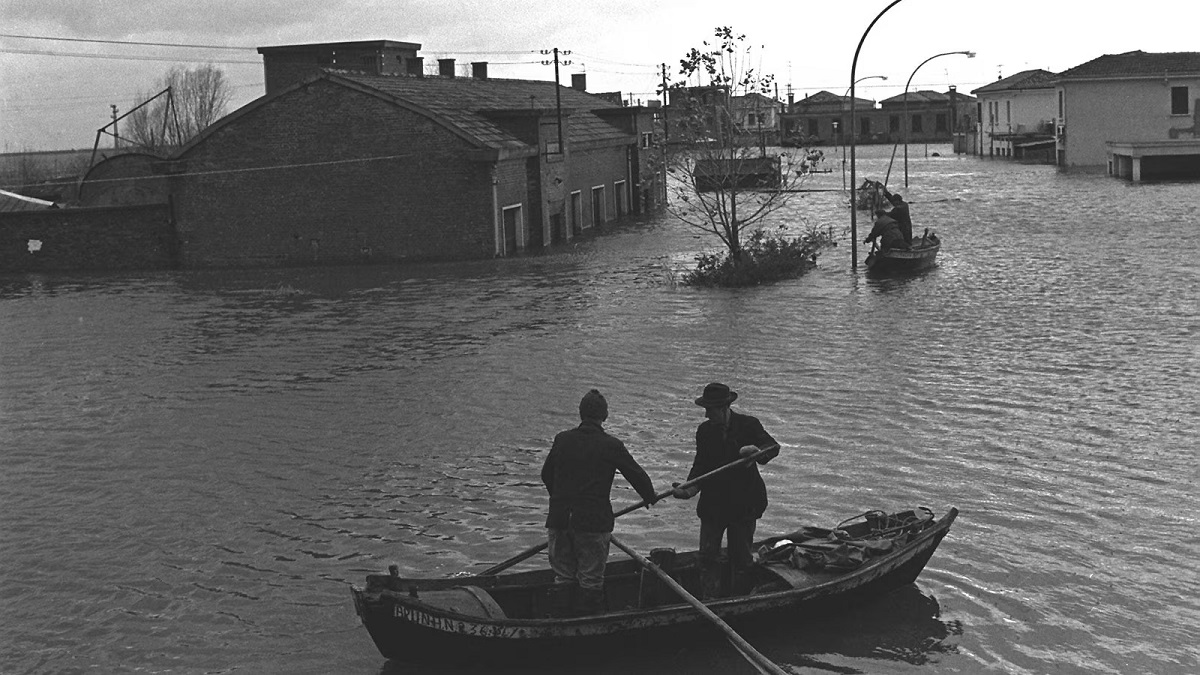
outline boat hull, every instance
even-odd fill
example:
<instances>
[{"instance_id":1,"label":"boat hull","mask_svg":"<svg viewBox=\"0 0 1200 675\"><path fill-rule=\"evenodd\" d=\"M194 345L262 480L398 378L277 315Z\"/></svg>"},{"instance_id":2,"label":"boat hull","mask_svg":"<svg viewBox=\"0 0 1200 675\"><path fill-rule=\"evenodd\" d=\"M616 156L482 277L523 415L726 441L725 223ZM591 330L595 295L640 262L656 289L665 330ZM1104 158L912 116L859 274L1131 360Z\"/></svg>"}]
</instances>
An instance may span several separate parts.
<instances>
[{"instance_id":1,"label":"boat hull","mask_svg":"<svg viewBox=\"0 0 1200 675\"><path fill-rule=\"evenodd\" d=\"M519 662L535 652L541 659L578 658L581 653L600 654L617 648L625 652L640 645L660 647L709 634L712 625L693 608L681 602L647 609L634 608L591 616L568 618L514 618L488 616L490 610L465 597L465 605L449 609L424 602L421 598L442 588L470 586L504 594L504 584L534 577L538 574L518 573L513 575L461 577L445 580L407 580L369 576L367 589L352 588L356 609L379 651L387 658L419 663L459 661ZM892 552L870 559L861 566L800 587L706 601L707 607L735 628L765 621L798 620L820 616L823 611L874 598L914 582L957 517L957 510L953 510ZM609 566L621 569L620 562Z\"/></svg>"},{"instance_id":2,"label":"boat hull","mask_svg":"<svg viewBox=\"0 0 1200 675\"><path fill-rule=\"evenodd\" d=\"M869 272L881 274L914 272L923 270L933 267L936 263L936 258L942 244L935 234L931 234L914 241L913 247L909 249L901 249L875 250L869 253L865 264Z\"/></svg>"}]
</instances>

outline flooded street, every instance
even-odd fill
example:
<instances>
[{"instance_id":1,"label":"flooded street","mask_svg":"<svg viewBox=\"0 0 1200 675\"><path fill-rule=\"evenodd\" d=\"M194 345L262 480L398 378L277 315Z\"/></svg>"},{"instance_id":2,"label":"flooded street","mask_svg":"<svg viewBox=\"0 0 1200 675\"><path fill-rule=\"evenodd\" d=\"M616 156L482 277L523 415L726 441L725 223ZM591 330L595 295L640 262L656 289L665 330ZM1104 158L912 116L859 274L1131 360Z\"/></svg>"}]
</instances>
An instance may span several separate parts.
<instances>
[{"instance_id":1,"label":"flooded street","mask_svg":"<svg viewBox=\"0 0 1200 675\"><path fill-rule=\"evenodd\" d=\"M848 235L804 278L755 289L692 289L672 283L678 270L711 244L666 215L529 258L399 267L0 277L0 673L493 673L496 669L423 670L383 660L355 615L347 586L396 562L404 575L444 575L487 567L542 540L546 498L538 473L554 434L575 424L578 398L593 386L609 397L609 431L622 438L661 489L687 476L701 412L692 402L707 381L725 381L741 394L735 408L757 416L785 449L763 470L771 503L758 528L763 536L809 523L828 527L868 509L959 508L962 514L916 584L869 605L744 636L764 654L799 673L1196 673L1200 665L1200 494L1196 447L1200 432L1200 184L1144 184L948 154L948 147L910 146L908 190L898 159L888 184L911 202L915 234L929 226L943 239L938 267L917 277L877 280L851 269ZM577 673L750 673L750 667L715 633L687 650L578 664ZM698 529L693 502L666 501L618 520L616 533L636 548L694 548ZM779 219L849 227L839 192L800 194ZM859 148L858 180L885 176L891 147ZM810 189L841 188L841 163L828 151L833 172L812 179ZM613 492L617 508L638 499L620 477ZM858 239L871 228L860 213Z\"/></svg>"}]
</instances>

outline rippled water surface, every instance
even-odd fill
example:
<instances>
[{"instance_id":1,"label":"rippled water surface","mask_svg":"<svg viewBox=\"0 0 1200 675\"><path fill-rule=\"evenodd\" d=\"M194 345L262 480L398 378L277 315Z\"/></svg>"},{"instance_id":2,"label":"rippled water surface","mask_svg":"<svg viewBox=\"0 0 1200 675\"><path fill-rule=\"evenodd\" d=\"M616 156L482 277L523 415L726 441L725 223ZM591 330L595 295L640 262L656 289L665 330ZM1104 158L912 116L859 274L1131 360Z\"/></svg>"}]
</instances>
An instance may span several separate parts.
<instances>
[{"instance_id":1,"label":"rippled water surface","mask_svg":"<svg viewBox=\"0 0 1200 675\"><path fill-rule=\"evenodd\" d=\"M1197 486L1200 185L1138 184L974 158L910 155L908 190L917 231L930 226L944 239L938 267L920 276L880 281L850 269L848 237L802 279L749 290L696 290L672 284L673 273L709 244L666 215L532 258L396 268L178 272L140 275L0 276L0 673L418 673L380 657L353 611L347 587L394 562L410 575L445 575L498 562L541 540L545 495L537 474L553 434L574 424L578 396L594 385L610 397L610 431L623 438L661 488L686 476L699 410L691 402L707 380L725 380L742 394L736 408L758 415L786 450L764 471L772 501L759 532L767 534L809 523L826 526L871 508L958 507L963 513L917 583L865 607L746 636L759 650L798 673L1200 673L1200 490ZM680 652L577 665L575 673L750 673L727 644L710 638ZM637 547L693 547L697 525L691 503L665 503L620 519L617 531ZM850 219L832 191L799 195L782 218L845 227ZM861 150L859 175L880 178L888 167L884 148ZM842 187L838 170L812 181L811 188ZM637 496L618 479L614 502L631 504Z\"/></svg>"}]
</instances>

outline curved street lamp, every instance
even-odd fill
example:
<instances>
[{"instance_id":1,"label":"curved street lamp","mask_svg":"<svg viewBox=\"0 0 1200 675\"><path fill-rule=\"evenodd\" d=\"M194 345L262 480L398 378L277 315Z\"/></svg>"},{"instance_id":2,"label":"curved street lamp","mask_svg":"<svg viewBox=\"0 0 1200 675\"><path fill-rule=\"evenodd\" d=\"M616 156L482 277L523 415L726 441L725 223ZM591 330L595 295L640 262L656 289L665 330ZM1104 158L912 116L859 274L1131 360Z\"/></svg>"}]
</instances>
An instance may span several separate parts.
<instances>
[{"instance_id":1,"label":"curved street lamp","mask_svg":"<svg viewBox=\"0 0 1200 675\"><path fill-rule=\"evenodd\" d=\"M859 78L852 84L855 85L863 81L873 79L879 79L887 81L888 77L884 75L872 75ZM845 178L845 143L843 142L842 145L843 158L842 165L843 189L846 189ZM848 87L843 97L844 98L849 96L850 92L853 87ZM850 131L853 132L853 127ZM843 140L845 137L843 134Z\"/></svg>"},{"instance_id":2,"label":"curved street lamp","mask_svg":"<svg viewBox=\"0 0 1200 675\"><path fill-rule=\"evenodd\" d=\"M852 268L857 268L857 206L855 197L856 183L855 140L855 90L857 61L863 45L868 34L878 20L890 9L901 2L901 0L893 0L870 23L860 39L853 58L851 72L850 99L850 144L851 166L851 212Z\"/></svg>"},{"instance_id":3,"label":"curved street lamp","mask_svg":"<svg viewBox=\"0 0 1200 675\"><path fill-rule=\"evenodd\" d=\"M964 55L971 59L976 56L975 52L969 51L953 51L934 55L919 64L912 72L906 83L903 97L904 115L904 172L905 178L904 182L906 190L909 186L908 177L908 146L909 130L911 126L911 119L909 119L907 94L912 80L918 70L926 63L936 58L951 55Z\"/></svg>"}]
</instances>

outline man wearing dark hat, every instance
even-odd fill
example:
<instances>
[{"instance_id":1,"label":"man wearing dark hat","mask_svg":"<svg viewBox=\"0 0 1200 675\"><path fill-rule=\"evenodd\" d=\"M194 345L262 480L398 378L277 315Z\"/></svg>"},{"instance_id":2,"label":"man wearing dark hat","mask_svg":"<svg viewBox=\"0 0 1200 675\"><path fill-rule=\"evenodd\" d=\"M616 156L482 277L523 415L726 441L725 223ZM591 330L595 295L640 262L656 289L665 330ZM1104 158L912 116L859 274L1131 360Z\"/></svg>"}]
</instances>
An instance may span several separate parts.
<instances>
[{"instance_id":1,"label":"man wearing dark hat","mask_svg":"<svg viewBox=\"0 0 1200 675\"><path fill-rule=\"evenodd\" d=\"M699 550L702 569L703 595L708 598L720 597L722 569L720 554L722 538L727 536L729 559L733 569L732 582L734 592L738 592L743 573L754 563L751 550L757 520L762 516L768 503L765 484L756 465L766 463L779 454L779 445L765 430L757 418L732 411L730 405L739 395L724 384L710 382L695 403L705 409L706 421L699 425L696 434L696 454L688 481L764 449L771 448L743 468L730 469L687 489L675 488L672 495L683 500L700 493L697 512L701 522Z\"/></svg>"},{"instance_id":2,"label":"man wearing dark hat","mask_svg":"<svg viewBox=\"0 0 1200 675\"><path fill-rule=\"evenodd\" d=\"M540 475L550 495L547 522L550 566L556 575L555 614L565 614L569 605L573 605L573 614L597 614L604 606L604 574L614 522L610 493L616 470L620 472L649 505L657 500L653 483L641 466L636 462L621 441L603 430L602 425L608 414L607 401L598 390L592 389L584 395L579 405L580 425L557 434ZM574 602L569 601L577 582L578 591Z\"/></svg>"},{"instance_id":3,"label":"man wearing dark hat","mask_svg":"<svg viewBox=\"0 0 1200 675\"><path fill-rule=\"evenodd\" d=\"M906 244L911 246L912 240L912 224L909 206L903 199L902 195L898 193L893 193L889 195L889 200L892 206L890 217L896 221L902 235Z\"/></svg>"}]
</instances>

